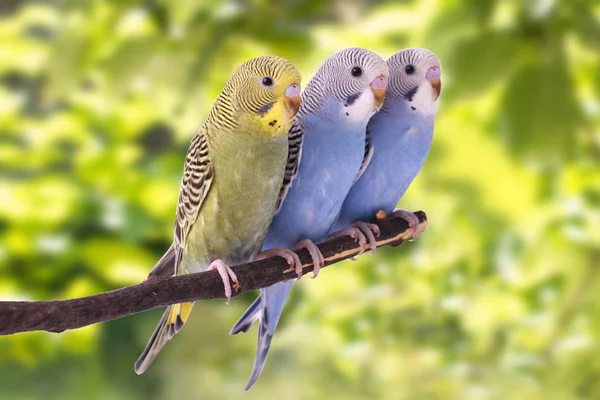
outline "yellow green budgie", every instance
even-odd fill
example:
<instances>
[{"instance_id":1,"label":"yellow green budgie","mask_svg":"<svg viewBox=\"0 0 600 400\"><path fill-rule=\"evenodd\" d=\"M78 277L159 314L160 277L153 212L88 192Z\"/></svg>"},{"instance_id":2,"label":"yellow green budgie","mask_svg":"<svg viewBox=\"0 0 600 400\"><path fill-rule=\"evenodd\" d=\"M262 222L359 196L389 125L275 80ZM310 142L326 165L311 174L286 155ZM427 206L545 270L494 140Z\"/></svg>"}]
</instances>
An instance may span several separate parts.
<instances>
[{"instance_id":1,"label":"yellow green budgie","mask_svg":"<svg viewBox=\"0 0 600 400\"><path fill-rule=\"evenodd\" d=\"M173 268L176 275L212 270L217 270L222 278L228 300L232 297L230 279L237 284L237 278L228 265L256 259L276 208L285 172L288 152L288 128L300 105L300 74L289 61L272 55L249 60L241 65L233 74L216 100L205 121L192 140L186 158L176 213L174 243L152 271ZM141 374L147 369L167 341L182 328L189 316L193 303L169 305L142 354L135 364L136 373ZM290 250L269 252L286 258L292 266L300 261Z\"/></svg>"}]
</instances>

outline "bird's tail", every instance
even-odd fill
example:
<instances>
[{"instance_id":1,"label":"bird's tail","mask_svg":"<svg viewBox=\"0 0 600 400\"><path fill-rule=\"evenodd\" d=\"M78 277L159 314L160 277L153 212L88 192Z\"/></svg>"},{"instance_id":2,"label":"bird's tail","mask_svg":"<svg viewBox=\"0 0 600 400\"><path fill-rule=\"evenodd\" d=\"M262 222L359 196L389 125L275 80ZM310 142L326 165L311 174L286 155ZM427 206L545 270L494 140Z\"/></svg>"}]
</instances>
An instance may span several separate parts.
<instances>
[{"instance_id":1,"label":"bird's tail","mask_svg":"<svg viewBox=\"0 0 600 400\"><path fill-rule=\"evenodd\" d=\"M234 335L243 332L247 332L255 321L262 318L263 307L262 306L262 294L257 297L257 298L251 305L244 313L232 328L230 331L230 335Z\"/></svg>"},{"instance_id":2,"label":"bird's tail","mask_svg":"<svg viewBox=\"0 0 600 400\"><path fill-rule=\"evenodd\" d=\"M180 256L176 250L174 244L172 244L167 251L163 256L157 263L149 273L148 278L157 277L167 277L176 274L176 270L177 260Z\"/></svg>"},{"instance_id":3,"label":"bird's tail","mask_svg":"<svg viewBox=\"0 0 600 400\"><path fill-rule=\"evenodd\" d=\"M267 288L261 290L261 294L242 316L234 326L229 334L235 334L248 331L255 320L260 319L257 350L251 375L247 384L244 390L249 390L259 377L264 367L273 336L280 318L293 281L286 281L277 283Z\"/></svg>"},{"instance_id":4,"label":"bird's tail","mask_svg":"<svg viewBox=\"0 0 600 400\"><path fill-rule=\"evenodd\" d=\"M175 304L168 307L148 342L144 350L138 359L135 364L135 371L138 375L144 373L164 346L175 334L179 332L188 319L194 304L192 301L185 303Z\"/></svg>"}]
</instances>

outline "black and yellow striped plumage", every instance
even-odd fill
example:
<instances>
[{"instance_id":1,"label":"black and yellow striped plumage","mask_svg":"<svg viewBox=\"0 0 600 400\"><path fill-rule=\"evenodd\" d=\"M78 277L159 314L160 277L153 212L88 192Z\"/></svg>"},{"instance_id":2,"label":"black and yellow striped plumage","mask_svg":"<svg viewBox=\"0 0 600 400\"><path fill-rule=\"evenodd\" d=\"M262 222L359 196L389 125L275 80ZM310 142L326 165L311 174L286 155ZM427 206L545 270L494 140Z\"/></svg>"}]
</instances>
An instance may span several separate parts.
<instances>
[{"instance_id":1,"label":"black and yellow striped plumage","mask_svg":"<svg viewBox=\"0 0 600 400\"><path fill-rule=\"evenodd\" d=\"M258 253L274 213L284 176L288 152L288 129L298 107L299 99L286 96L288 88L295 85L299 90L300 76L295 67L286 60L276 57L261 57L245 62L234 72L208 114L206 121L193 138L186 157L176 213L173 244L151 273L161 274L169 269L178 275L206 270L213 261L221 260L228 265L248 261ZM168 340L182 328L189 316L193 302L169 306L135 366L137 374L144 372Z\"/></svg>"}]
</instances>

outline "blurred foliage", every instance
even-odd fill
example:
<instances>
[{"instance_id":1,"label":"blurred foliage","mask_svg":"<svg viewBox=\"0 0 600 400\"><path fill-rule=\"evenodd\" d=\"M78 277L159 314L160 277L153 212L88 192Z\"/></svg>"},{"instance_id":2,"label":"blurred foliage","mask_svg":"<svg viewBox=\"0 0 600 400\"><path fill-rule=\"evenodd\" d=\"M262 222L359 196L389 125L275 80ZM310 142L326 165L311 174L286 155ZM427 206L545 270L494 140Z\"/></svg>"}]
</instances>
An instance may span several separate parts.
<instances>
[{"instance_id":1,"label":"blurred foliage","mask_svg":"<svg viewBox=\"0 0 600 400\"><path fill-rule=\"evenodd\" d=\"M296 1L237 0L189 1L4 1L0 8L0 299L53 299L86 295L140 282L170 243L182 163L189 140L233 69L247 58L271 53L286 57L300 67L306 83L324 59L343 47L364 46L386 57L407 46L429 47L441 57L444 72L435 143L426 166L400 204L405 208L426 210L430 228L418 241L327 270L317 281L300 280L292 294L262 377L245 399L600 399L600 278L600 57L600 3L590 0L550 0ZM156 311L59 335L32 333L0 338L0 399L227 399L241 396L254 358L256 331L232 338L226 333L255 295L247 293L227 308L221 301L198 304L188 326L166 348L147 374L137 377L132 368L161 314Z\"/></svg>"}]
</instances>

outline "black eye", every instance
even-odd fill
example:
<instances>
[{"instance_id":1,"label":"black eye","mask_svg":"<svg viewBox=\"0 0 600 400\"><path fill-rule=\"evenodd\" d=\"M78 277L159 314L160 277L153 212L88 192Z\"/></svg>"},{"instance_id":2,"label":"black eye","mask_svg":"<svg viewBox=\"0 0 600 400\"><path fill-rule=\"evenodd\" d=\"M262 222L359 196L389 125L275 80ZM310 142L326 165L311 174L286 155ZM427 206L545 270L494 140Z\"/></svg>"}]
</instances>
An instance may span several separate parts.
<instances>
[{"instance_id":1,"label":"black eye","mask_svg":"<svg viewBox=\"0 0 600 400\"><path fill-rule=\"evenodd\" d=\"M413 74L415 72L415 68L414 66L409 64L405 68L405 72L409 75Z\"/></svg>"},{"instance_id":2,"label":"black eye","mask_svg":"<svg viewBox=\"0 0 600 400\"><path fill-rule=\"evenodd\" d=\"M274 83L272 78L270 77L263 77L262 80L262 84L267 87L271 87L273 84Z\"/></svg>"},{"instance_id":3,"label":"black eye","mask_svg":"<svg viewBox=\"0 0 600 400\"><path fill-rule=\"evenodd\" d=\"M360 77L361 76L363 71L362 70L360 67L353 67L352 71L351 72L352 76L356 77Z\"/></svg>"}]
</instances>

